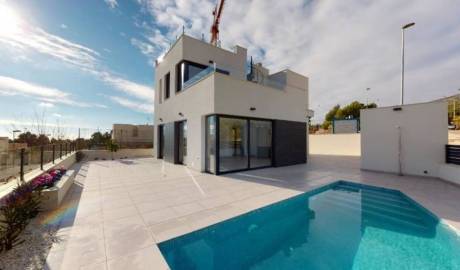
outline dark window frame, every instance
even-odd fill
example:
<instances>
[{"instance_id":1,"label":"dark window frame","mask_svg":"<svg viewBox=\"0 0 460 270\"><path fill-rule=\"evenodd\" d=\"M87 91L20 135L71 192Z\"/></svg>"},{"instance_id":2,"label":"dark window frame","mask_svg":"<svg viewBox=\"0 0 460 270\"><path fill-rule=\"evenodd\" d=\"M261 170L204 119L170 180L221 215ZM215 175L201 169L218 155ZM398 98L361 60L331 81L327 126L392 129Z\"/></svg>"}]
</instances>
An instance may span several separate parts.
<instances>
[{"instance_id":1,"label":"dark window frame","mask_svg":"<svg viewBox=\"0 0 460 270\"><path fill-rule=\"evenodd\" d=\"M175 69L176 73L176 77L175 79L176 85L175 89L176 93L184 91L183 90L183 84L189 80L190 80L189 75L189 69L185 67L184 75L184 79L182 83L182 65L184 64L192 66L199 68L203 70L209 67L208 65L205 65L191 61L187 60L181 60L181 61L177 63ZM226 75L230 75L230 72L227 71L222 69L216 68L216 72L218 72Z\"/></svg>"},{"instance_id":2,"label":"dark window frame","mask_svg":"<svg viewBox=\"0 0 460 270\"><path fill-rule=\"evenodd\" d=\"M171 81L170 79L171 75L170 77L170 72L166 73L168 74L165 74L164 79L164 89L165 91L164 96L164 100L168 99L170 96Z\"/></svg>"}]
</instances>

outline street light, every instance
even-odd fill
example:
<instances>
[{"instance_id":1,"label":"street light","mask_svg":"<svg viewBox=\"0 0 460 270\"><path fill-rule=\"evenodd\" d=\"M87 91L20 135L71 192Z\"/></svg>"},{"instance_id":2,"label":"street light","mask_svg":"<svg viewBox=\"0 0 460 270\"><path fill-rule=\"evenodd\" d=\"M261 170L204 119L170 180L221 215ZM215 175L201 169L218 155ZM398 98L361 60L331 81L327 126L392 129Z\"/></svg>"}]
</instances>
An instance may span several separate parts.
<instances>
[{"instance_id":1,"label":"street light","mask_svg":"<svg viewBox=\"0 0 460 270\"><path fill-rule=\"evenodd\" d=\"M404 30L415 25L413 22L402 26L401 33L402 31L402 68L401 73L402 71L401 78L401 96L400 105L403 105L404 103Z\"/></svg>"},{"instance_id":2,"label":"street light","mask_svg":"<svg viewBox=\"0 0 460 270\"><path fill-rule=\"evenodd\" d=\"M369 94L368 94L371 88L367 87L369 88L366 88L366 106L368 109L369 105Z\"/></svg>"},{"instance_id":3,"label":"street light","mask_svg":"<svg viewBox=\"0 0 460 270\"><path fill-rule=\"evenodd\" d=\"M14 169L15 155L15 149L16 151L15 142L15 133L18 133L22 131L20 130L14 130L12 131L13 137L13 155L12 166Z\"/></svg>"}]
</instances>

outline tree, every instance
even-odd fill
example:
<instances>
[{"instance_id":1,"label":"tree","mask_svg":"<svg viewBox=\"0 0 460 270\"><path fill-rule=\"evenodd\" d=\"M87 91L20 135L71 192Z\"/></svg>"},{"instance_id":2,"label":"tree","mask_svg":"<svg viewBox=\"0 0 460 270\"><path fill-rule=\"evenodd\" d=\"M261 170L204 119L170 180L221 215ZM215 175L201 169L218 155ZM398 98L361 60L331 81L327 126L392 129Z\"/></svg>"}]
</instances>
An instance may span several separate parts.
<instances>
[{"instance_id":1,"label":"tree","mask_svg":"<svg viewBox=\"0 0 460 270\"><path fill-rule=\"evenodd\" d=\"M108 132L102 133L98 131L98 132L93 133L91 136L90 143L93 145L107 145L111 139L111 134Z\"/></svg>"},{"instance_id":2,"label":"tree","mask_svg":"<svg viewBox=\"0 0 460 270\"><path fill-rule=\"evenodd\" d=\"M354 101L349 104L341 108L340 105L336 105L326 114L325 119L321 127L327 130L334 119L359 119L360 117L360 111L361 109L372 108L376 108L378 104L374 103L371 103L367 105L361 103L357 101Z\"/></svg>"},{"instance_id":3,"label":"tree","mask_svg":"<svg viewBox=\"0 0 460 270\"><path fill-rule=\"evenodd\" d=\"M36 135L28 131L27 132L19 134L18 138L15 139L15 142L20 143L26 143L29 147L37 145L38 139Z\"/></svg>"},{"instance_id":4,"label":"tree","mask_svg":"<svg viewBox=\"0 0 460 270\"><path fill-rule=\"evenodd\" d=\"M325 121L323 122L322 127L324 129L328 129L332 121L335 117L338 112L339 110L340 112L340 106L341 105L337 104L327 113L325 117Z\"/></svg>"}]
</instances>

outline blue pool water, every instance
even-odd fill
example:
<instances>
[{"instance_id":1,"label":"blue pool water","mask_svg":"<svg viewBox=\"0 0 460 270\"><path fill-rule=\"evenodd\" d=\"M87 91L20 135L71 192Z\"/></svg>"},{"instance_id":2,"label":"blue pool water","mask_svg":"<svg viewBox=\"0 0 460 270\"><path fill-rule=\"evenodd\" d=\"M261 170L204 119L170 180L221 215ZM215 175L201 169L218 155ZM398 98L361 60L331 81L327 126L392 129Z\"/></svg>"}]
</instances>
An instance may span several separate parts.
<instances>
[{"instance_id":1,"label":"blue pool water","mask_svg":"<svg viewBox=\"0 0 460 270\"><path fill-rule=\"evenodd\" d=\"M260 209L159 244L160 249L172 270L183 269L191 270L206 269L356 269L460 269L460 237L437 220L435 216L400 192L340 181L330 185Z\"/></svg>"}]
</instances>

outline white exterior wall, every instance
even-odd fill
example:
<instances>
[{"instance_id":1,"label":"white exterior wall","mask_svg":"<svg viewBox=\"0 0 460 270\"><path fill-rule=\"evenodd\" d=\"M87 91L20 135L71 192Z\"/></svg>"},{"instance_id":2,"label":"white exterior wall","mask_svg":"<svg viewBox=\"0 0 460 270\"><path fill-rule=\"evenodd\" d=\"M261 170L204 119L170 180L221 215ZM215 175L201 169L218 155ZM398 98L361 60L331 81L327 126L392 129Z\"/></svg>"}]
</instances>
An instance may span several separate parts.
<instances>
[{"instance_id":1,"label":"white exterior wall","mask_svg":"<svg viewBox=\"0 0 460 270\"><path fill-rule=\"evenodd\" d=\"M361 140L359 132L354 134L335 134L313 135L309 135L308 138L309 145L310 147L309 154L318 155L326 155L349 156L361 156Z\"/></svg>"},{"instance_id":2,"label":"white exterior wall","mask_svg":"<svg viewBox=\"0 0 460 270\"><path fill-rule=\"evenodd\" d=\"M155 125L154 148L156 148L157 142L157 128L158 124L187 120L187 156L184 164L196 170L203 171L205 166L204 155L204 116L212 113L214 106L214 92L213 94L214 83L213 76L208 76L198 83L185 90L173 95L162 104L155 106L155 120L157 124ZM183 117L179 115L179 112L183 114ZM159 120L161 117L162 121Z\"/></svg>"},{"instance_id":3,"label":"white exterior wall","mask_svg":"<svg viewBox=\"0 0 460 270\"><path fill-rule=\"evenodd\" d=\"M308 92L306 84L304 90L288 87L284 90L277 89L259 84L232 78L223 74L215 73L215 113L264 118L303 122L307 122L308 118L306 116L308 105ZM252 107L257 109L253 111L249 110Z\"/></svg>"},{"instance_id":4,"label":"white exterior wall","mask_svg":"<svg viewBox=\"0 0 460 270\"><path fill-rule=\"evenodd\" d=\"M395 173L399 173L398 151L399 153L399 135L397 126L401 126L401 139L402 173L410 175L423 175L439 177L439 166L445 162L445 146L448 140L447 113L447 104L443 102L426 103L409 105L403 105L401 111L393 111L393 107L370 109L361 110L361 169Z\"/></svg>"}]
</instances>

